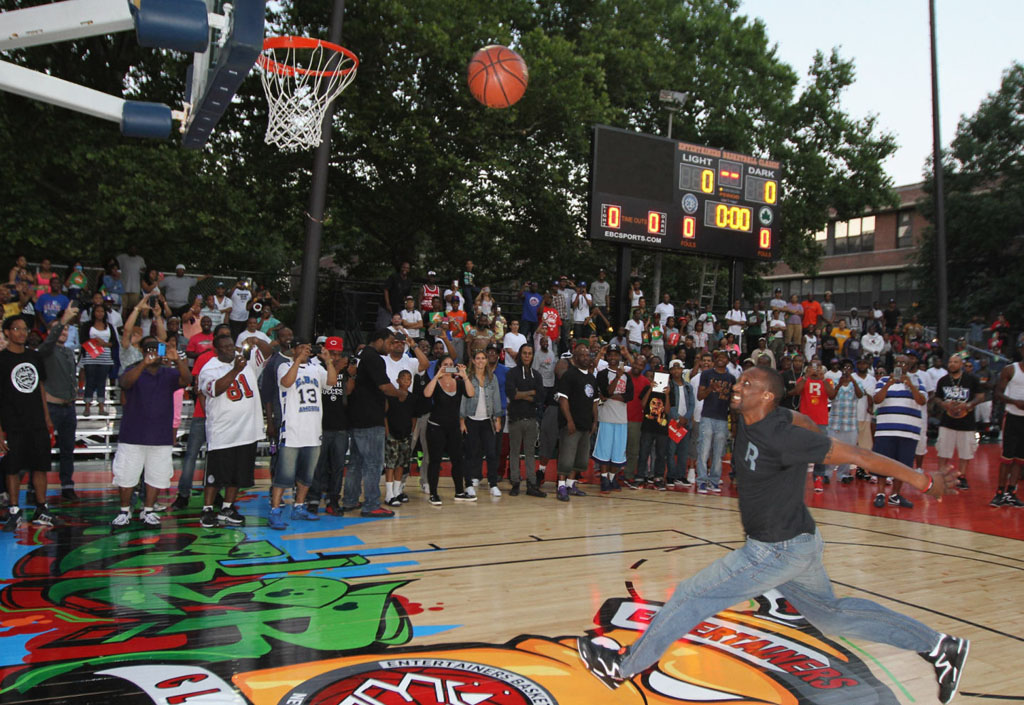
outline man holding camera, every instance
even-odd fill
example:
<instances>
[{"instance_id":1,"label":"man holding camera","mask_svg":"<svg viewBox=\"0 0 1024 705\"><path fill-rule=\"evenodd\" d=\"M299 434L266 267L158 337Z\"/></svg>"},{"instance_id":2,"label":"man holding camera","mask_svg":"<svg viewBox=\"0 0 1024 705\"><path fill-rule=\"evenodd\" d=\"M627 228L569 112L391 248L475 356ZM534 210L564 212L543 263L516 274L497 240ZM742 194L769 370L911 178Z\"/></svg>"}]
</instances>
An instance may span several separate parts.
<instances>
[{"instance_id":1,"label":"man holding camera","mask_svg":"<svg viewBox=\"0 0 1024 705\"><path fill-rule=\"evenodd\" d=\"M253 348L248 356L235 346L231 335L221 334L213 340L217 356L205 364L199 376L199 389L204 398L208 450L205 495L200 525L209 528L218 526L220 522L236 526L243 525L245 520L233 505L240 487L247 487L253 484L257 442L264 437L264 422L258 383L259 375L272 352L270 344L255 337L249 338ZM219 511L214 509L213 502L219 488L224 488L224 500Z\"/></svg>"},{"instance_id":2,"label":"man holding camera","mask_svg":"<svg viewBox=\"0 0 1024 705\"><path fill-rule=\"evenodd\" d=\"M232 338L236 338L246 327L249 314L249 304L253 297L252 293L246 280L239 278L228 294L231 303L231 307L228 317Z\"/></svg>"},{"instance_id":3,"label":"man holding camera","mask_svg":"<svg viewBox=\"0 0 1024 705\"><path fill-rule=\"evenodd\" d=\"M893 373L878 380L873 398L877 418L873 451L897 461L909 467L913 466L915 453L922 431L923 415L922 410L927 401L927 394L922 381L906 374L907 356L898 354ZM902 481L893 479L893 491L887 499L890 505L912 509L913 504L901 495ZM886 503L885 493L879 492L873 502L875 507L882 508Z\"/></svg>"},{"instance_id":4,"label":"man holding camera","mask_svg":"<svg viewBox=\"0 0 1024 705\"><path fill-rule=\"evenodd\" d=\"M173 416L175 391L191 384L192 377L184 358L178 354L176 346L158 342L154 337L148 336L141 341L142 361L128 368L120 377L119 384L125 400L117 450L112 465L114 484L119 488L120 512L111 522L114 527L128 526L131 521L131 496L145 470L145 504L138 518L145 526L160 527L160 517L153 509L159 489L169 489L173 473L172 454L174 439ZM173 368L166 365L165 360L174 364Z\"/></svg>"}]
</instances>

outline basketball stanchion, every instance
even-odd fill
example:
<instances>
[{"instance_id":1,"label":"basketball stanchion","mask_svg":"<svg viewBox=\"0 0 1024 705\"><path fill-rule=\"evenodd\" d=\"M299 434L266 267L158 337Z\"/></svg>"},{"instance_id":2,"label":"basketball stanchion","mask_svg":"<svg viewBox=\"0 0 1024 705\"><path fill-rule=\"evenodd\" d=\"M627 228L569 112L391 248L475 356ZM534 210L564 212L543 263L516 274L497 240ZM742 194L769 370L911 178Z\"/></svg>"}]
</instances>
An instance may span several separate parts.
<instances>
[{"instance_id":1,"label":"basketball stanchion","mask_svg":"<svg viewBox=\"0 0 1024 705\"><path fill-rule=\"evenodd\" d=\"M303 37L284 36L267 38L264 42L264 51L257 62L261 69L261 77L269 107L268 124L264 141L286 151L293 151L318 147L322 138L322 121L329 105L354 79L360 62L355 54L342 46L321 40Z\"/></svg>"}]
</instances>

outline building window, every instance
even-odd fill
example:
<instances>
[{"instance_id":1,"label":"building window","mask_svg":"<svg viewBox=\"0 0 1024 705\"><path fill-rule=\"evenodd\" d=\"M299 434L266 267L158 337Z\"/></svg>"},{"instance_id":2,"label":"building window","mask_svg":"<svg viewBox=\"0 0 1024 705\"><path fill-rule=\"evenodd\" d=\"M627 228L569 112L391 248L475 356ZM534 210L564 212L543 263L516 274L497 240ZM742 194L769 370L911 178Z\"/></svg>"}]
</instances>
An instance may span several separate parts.
<instances>
[{"instance_id":1,"label":"building window","mask_svg":"<svg viewBox=\"0 0 1024 705\"><path fill-rule=\"evenodd\" d=\"M862 224L861 228L862 232L861 237L861 251L874 251L875 216L866 216L861 219Z\"/></svg>"},{"instance_id":2,"label":"building window","mask_svg":"<svg viewBox=\"0 0 1024 705\"><path fill-rule=\"evenodd\" d=\"M848 221L836 221L834 225L834 255L840 255L848 253Z\"/></svg>"},{"instance_id":3,"label":"building window","mask_svg":"<svg viewBox=\"0 0 1024 705\"><path fill-rule=\"evenodd\" d=\"M899 214L897 241L897 247L902 248L911 247L913 243L912 212L908 211L904 211Z\"/></svg>"},{"instance_id":4,"label":"building window","mask_svg":"<svg viewBox=\"0 0 1024 705\"><path fill-rule=\"evenodd\" d=\"M846 221L835 221L833 253L838 255L866 251L872 251L874 247L874 239L875 219L874 215L860 218L856 218Z\"/></svg>"}]
</instances>

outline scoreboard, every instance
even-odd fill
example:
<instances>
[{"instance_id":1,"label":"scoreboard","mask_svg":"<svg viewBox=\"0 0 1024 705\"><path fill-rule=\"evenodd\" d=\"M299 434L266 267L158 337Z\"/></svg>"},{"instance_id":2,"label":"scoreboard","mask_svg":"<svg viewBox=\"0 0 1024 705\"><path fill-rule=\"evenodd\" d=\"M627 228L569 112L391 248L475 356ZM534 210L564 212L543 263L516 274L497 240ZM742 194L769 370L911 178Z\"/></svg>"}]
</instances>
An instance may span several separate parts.
<instances>
[{"instance_id":1,"label":"scoreboard","mask_svg":"<svg viewBox=\"0 0 1024 705\"><path fill-rule=\"evenodd\" d=\"M594 127L589 220L589 238L637 246L742 259L772 260L780 219L778 202L781 171L779 162L600 125Z\"/></svg>"}]
</instances>

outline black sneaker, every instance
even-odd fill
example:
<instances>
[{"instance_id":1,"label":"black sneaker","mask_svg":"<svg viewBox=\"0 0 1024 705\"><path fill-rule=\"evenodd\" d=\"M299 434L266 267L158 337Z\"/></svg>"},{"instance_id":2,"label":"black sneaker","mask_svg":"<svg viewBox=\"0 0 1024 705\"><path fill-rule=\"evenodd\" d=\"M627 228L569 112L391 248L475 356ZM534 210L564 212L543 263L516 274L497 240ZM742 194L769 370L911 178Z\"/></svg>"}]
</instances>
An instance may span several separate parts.
<instances>
[{"instance_id":1,"label":"black sneaker","mask_svg":"<svg viewBox=\"0 0 1024 705\"><path fill-rule=\"evenodd\" d=\"M866 471L858 467L855 473L856 479L861 480L868 480L870 476Z\"/></svg>"},{"instance_id":2,"label":"black sneaker","mask_svg":"<svg viewBox=\"0 0 1024 705\"><path fill-rule=\"evenodd\" d=\"M1024 507L1024 503L1012 492L1006 492L1003 496L1003 505L1006 506L1019 508Z\"/></svg>"},{"instance_id":3,"label":"black sneaker","mask_svg":"<svg viewBox=\"0 0 1024 705\"><path fill-rule=\"evenodd\" d=\"M430 494L429 497L429 502L431 505L438 506L442 505L442 501L438 494Z\"/></svg>"},{"instance_id":4,"label":"black sneaker","mask_svg":"<svg viewBox=\"0 0 1024 705\"><path fill-rule=\"evenodd\" d=\"M200 526L206 528L214 528L219 526L217 511L211 507L210 509L203 509L200 520Z\"/></svg>"},{"instance_id":5,"label":"black sneaker","mask_svg":"<svg viewBox=\"0 0 1024 705\"><path fill-rule=\"evenodd\" d=\"M65 488L61 490L61 496L63 500L70 501L77 501L79 498L77 494L73 488Z\"/></svg>"},{"instance_id":6,"label":"black sneaker","mask_svg":"<svg viewBox=\"0 0 1024 705\"><path fill-rule=\"evenodd\" d=\"M878 493L875 497L873 501L873 505L877 508L881 508L885 506L886 500L884 493Z\"/></svg>"},{"instance_id":7,"label":"black sneaker","mask_svg":"<svg viewBox=\"0 0 1024 705\"><path fill-rule=\"evenodd\" d=\"M396 507L400 507L402 503L400 499L396 496L384 502L388 506Z\"/></svg>"},{"instance_id":8,"label":"black sneaker","mask_svg":"<svg viewBox=\"0 0 1024 705\"><path fill-rule=\"evenodd\" d=\"M402 503L407 503L411 500L410 499L406 493L403 492L397 495L397 499Z\"/></svg>"},{"instance_id":9,"label":"black sneaker","mask_svg":"<svg viewBox=\"0 0 1024 705\"><path fill-rule=\"evenodd\" d=\"M577 637L577 650L586 668L610 689L614 690L626 680L621 674L620 668L623 652L605 646L597 644L589 637Z\"/></svg>"},{"instance_id":10,"label":"black sneaker","mask_svg":"<svg viewBox=\"0 0 1024 705\"><path fill-rule=\"evenodd\" d=\"M174 501L171 505L171 509L176 511L180 511L188 508L190 499L188 496L182 495L178 495Z\"/></svg>"},{"instance_id":11,"label":"black sneaker","mask_svg":"<svg viewBox=\"0 0 1024 705\"><path fill-rule=\"evenodd\" d=\"M966 477L962 475L957 478L956 485L957 489L963 491L970 490L969 485Z\"/></svg>"},{"instance_id":12,"label":"black sneaker","mask_svg":"<svg viewBox=\"0 0 1024 705\"><path fill-rule=\"evenodd\" d=\"M536 486L532 485L528 485L526 491L526 495L529 496L543 498L547 496L547 493L543 491Z\"/></svg>"},{"instance_id":13,"label":"black sneaker","mask_svg":"<svg viewBox=\"0 0 1024 705\"><path fill-rule=\"evenodd\" d=\"M245 526L245 519L233 505L226 509L222 509L216 513L216 518L218 521L231 526Z\"/></svg>"},{"instance_id":14,"label":"black sneaker","mask_svg":"<svg viewBox=\"0 0 1024 705\"><path fill-rule=\"evenodd\" d=\"M933 665L939 687L939 699L941 703L949 703L956 694L964 665L968 656L970 643L968 640L943 634L934 649L930 652L920 654L924 659Z\"/></svg>"},{"instance_id":15,"label":"black sneaker","mask_svg":"<svg viewBox=\"0 0 1024 705\"><path fill-rule=\"evenodd\" d=\"M994 507L1000 507L1005 506L1005 501L1006 493L997 491L995 495L991 501L990 500L989 506Z\"/></svg>"},{"instance_id":16,"label":"black sneaker","mask_svg":"<svg viewBox=\"0 0 1024 705\"><path fill-rule=\"evenodd\" d=\"M843 485L848 485L853 483L855 479L851 476L846 476L841 478L840 479L840 483Z\"/></svg>"},{"instance_id":17,"label":"black sneaker","mask_svg":"<svg viewBox=\"0 0 1024 705\"><path fill-rule=\"evenodd\" d=\"M36 525L51 527L55 526L57 522L54 516L45 508L37 508L34 513L32 523Z\"/></svg>"},{"instance_id":18,"label":"black sneaker","mask_svg":"<svg viewBox=\"0 0 1024 705\"><path fill-rule=\"evenodd\" d=\"M889 494L888 503L891 505L906 508L913 508L914 504L898 493Z\"/></svg>"},{"instance_id":19,"label":"black sneaker","mask_svg":"<svg viewBox=\"0 0 1024 705\"><path fill-rule=\"evenodd\" d=\"M22 512L19 512L13 513L9 513L6 521L4 522L2 530L5 532L14 532L23 524Z\"/></svg>"},{"instance_id":20,"label":"black sneaker","mask_svg":"<svg viewBox=\"0 0 1024 705\"><path fill-rule=\"evenodd\" d=\"M314 516L318 514L320 506L319 501L313 502L311 501L306 503L306 512L310 515Z\"/></svg>"}]
</instances>

